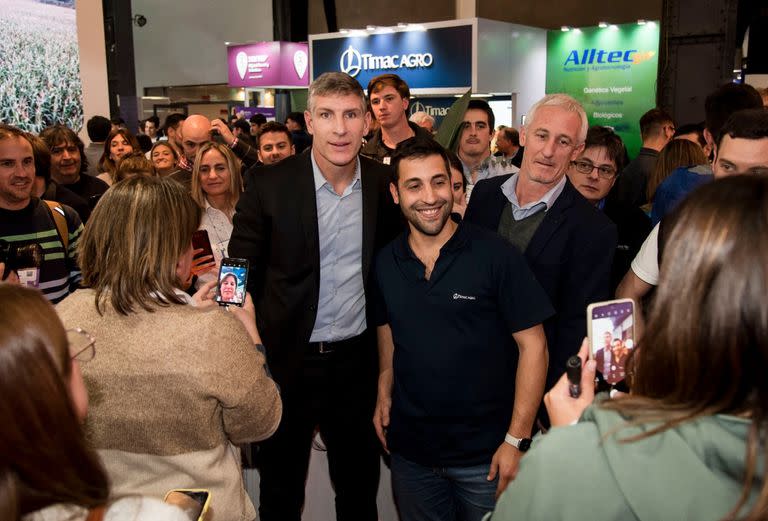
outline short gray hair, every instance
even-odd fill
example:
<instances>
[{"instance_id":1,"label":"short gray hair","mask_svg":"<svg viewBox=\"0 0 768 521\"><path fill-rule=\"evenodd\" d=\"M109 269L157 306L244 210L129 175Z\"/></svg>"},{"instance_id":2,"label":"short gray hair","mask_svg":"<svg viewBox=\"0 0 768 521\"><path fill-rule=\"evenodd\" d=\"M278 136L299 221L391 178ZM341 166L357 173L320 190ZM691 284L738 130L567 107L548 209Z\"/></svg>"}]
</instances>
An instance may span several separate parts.
<instances>
[{"instance_id":1,"label":"short gray hair","mask_svg":"<svg viewBox=\"0 0 768 521\"><path fill-rule=\"evenodd\" d=\"M425 111L419 111L412 114L410 118L410 121L418 125L424 122L429 121L434 127L435 119Z\"/></svg>"},{"instance_id":2,"label":"short gray hair","mask_svg":"<svg viewBox=\"0 0 768 521\"><path fill-rule=\"evenodd\" d=\"M576 99L566 94L556 93L547 95L532 106L526 118L527 121L526 126L528 126L534 121L537 110L543 107L555 107L560 108L568 112L574 112L580 117L581 124L577 138L579 142L576 144L581 144L585 142L589 125L586 113L581 104Z\"/></svg>"},{"instance_id":3,"label":"short gray hair","mask_svg":"<svg viewBox=\"0 0 768 521\"><path fill-rule=\"evenodd\" d=\"M309 88L307 106L307 110L311 113L313 109L313 102L315 97L320 96L336 95L340 96L355 95L360 97L361 107L364 114L367 110L367 102L365 94L362 87L357 80L345 73L337 72L325 72L313 81Z\"/></svg>"}]
</instances>

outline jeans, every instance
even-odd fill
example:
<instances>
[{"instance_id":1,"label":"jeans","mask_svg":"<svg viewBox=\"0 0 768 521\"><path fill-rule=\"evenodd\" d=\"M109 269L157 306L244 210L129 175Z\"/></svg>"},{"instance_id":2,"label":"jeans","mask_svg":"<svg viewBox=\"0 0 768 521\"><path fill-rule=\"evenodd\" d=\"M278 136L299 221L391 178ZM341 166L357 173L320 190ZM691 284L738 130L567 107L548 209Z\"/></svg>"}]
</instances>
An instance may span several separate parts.
<instances>
[{"instance_id":1,"label":"jeans","mask_svg":"<svg viewBox=\"0 0 768 521\"><path fill-rule=\"evenodd\" d=\"M446 467L436 468L423 466L405 459L394 452L391 457L391 466L393 489L401 521L481 521L483 516L494 509L496 488L498 483L498 477L492 481L486 480L490 467L490 463L468 467Z\"/></svg>"}]
</instances>

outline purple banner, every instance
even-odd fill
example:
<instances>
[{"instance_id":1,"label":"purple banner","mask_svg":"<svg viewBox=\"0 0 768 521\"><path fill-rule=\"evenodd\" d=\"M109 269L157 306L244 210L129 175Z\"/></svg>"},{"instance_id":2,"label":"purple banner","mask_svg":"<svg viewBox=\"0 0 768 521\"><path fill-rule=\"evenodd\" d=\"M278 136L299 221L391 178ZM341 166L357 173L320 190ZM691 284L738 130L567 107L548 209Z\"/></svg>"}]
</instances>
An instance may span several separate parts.
<instances>
[{"instance_id":1,"label":"purple banner","mask_svg":"<svg viewBox=\"0 0 768 521\"><path fill-rule=\"evenodd\" d=\"M270 87L274 88L291 87L307 88L309 84L309 68L308 43L280 42L261 42L256 44L233 45L227 47L229 85L233 87Z\"/></svg>"}]
</instances>

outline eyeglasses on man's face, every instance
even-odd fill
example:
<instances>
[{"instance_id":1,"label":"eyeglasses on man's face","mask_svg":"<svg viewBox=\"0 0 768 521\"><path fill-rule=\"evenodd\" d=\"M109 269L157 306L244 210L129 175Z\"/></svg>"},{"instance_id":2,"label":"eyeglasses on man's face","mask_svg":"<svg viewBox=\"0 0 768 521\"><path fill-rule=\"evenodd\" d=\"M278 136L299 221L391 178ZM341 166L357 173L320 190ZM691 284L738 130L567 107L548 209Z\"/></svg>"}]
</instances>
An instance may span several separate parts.
<instances>
[{"instance_id":1,"label":"eyeglasses on man's face","mask_svg":"<svg viewBox=\"0 0 768 521\"><path fill-rule=\"evenodd\" d=\"M588 176L596 169L599 177L603 179L610 180L614 178L617 173L616 169L608 165L595 165L590 161L586 159L581 159L570 162L577 171Z\"/></svg>"},{"instance_id":2,"label":"eyeglasses on man's face","mask_svg":"<svg viewBox=\"0 0 768 521\"><path fill-rule=\"evenodd\" d=\"M73 328L66 331L70 354L72 359L82 363L88 362L94 358L95 354L95 338L81 328Z\"/></svg>"}]
</instances>

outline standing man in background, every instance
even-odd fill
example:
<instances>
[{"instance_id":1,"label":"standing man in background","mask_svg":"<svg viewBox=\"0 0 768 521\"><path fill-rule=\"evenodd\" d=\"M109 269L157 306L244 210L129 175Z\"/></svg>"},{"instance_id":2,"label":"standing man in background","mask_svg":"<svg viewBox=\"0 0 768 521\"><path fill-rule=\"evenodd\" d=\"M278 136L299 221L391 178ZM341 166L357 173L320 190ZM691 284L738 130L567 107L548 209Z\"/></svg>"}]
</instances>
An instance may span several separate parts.
<instances>
[{"instance_id":1,"label":"standing man in background","mask_svg":"<svg viewBox=\"0 0 768 521\"><path fill-rule=\"evenodd\" d=\"M111 130L111 124L110 120L102 116L94 116L88 120L86 127L90 143L85 147L84 152L87 159L88 166L85 174L95 177L100 173L98 169L99 160L104 152L104 143L108 137Z\"/></svg>"},{"instance_id":2,"label":"standing man in background","mask_svg":"<svg viewBox=\"0 0 768 521\"><path fill-rule=\"evenodd\" d=\"M467 180L467 200L469 201L472 190L477 182L484 179L517 172L519 169L506 160L492 156L490 147L495 121L495 117L492 110L486 101L482 100L472 99L469 103L462 123L457 154L461 160L464 167L464 174Z\"/></svg>"},{"instance_id":3,"label":"standing man in background","mask_svg":"<svg viewBox=\"0 0 768 521\"><path fill-rule=\"evenodd\" d=\"M394 74L383 74L373 78L368 85L368 94L373 115L380 125L362 149L362 154L385 164L389 164L392 156L398 144L407 139L416 136L424 138L431 138L431 134L425 129L407 120L407 110L409 105L410 91L408 85L398 76Z\"/></svg>"}]
</instances>

